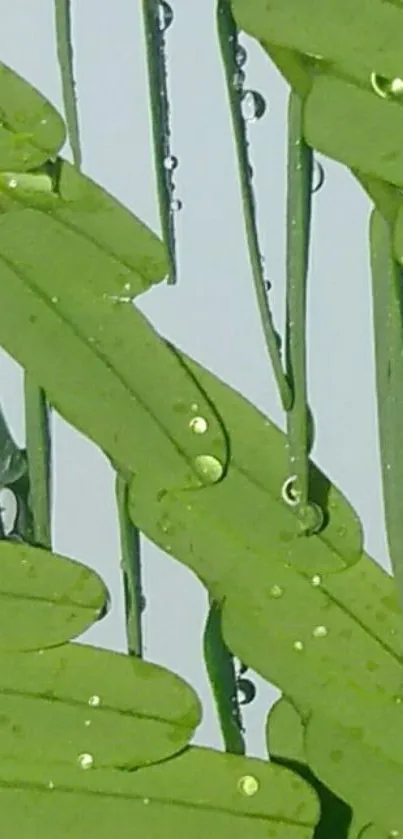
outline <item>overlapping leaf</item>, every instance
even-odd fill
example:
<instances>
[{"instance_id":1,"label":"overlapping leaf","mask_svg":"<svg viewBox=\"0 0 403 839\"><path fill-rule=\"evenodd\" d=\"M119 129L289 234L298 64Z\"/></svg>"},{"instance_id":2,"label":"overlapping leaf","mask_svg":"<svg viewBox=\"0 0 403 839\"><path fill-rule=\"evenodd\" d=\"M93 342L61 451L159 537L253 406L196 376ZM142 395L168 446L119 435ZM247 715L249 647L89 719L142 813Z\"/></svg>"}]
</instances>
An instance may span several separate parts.
<instances>
[{"instance_id":1,"label":"overlapping leaf","mask_svg":"<svg viewBox=\"0 0 403 839\"><path fill-rule=\"evenodd\" d=\"M2 825L9 839L38 835L46 839L57 835L85 839L90 835L105 839L118 827L121 839L132 837L134 832L152 839L164 839L175 836L210 837L214 839L265 839L269 836L284 839L310 839L319 815L318 801L310 787L286 769L255 759L217 753L212 750L192 747L168 761L130 773L91 768L88 772L73 766L69 769L55 765L51 768L9 760L0 762L0 808L3 814Z\"/></svg>"}]
</instances>

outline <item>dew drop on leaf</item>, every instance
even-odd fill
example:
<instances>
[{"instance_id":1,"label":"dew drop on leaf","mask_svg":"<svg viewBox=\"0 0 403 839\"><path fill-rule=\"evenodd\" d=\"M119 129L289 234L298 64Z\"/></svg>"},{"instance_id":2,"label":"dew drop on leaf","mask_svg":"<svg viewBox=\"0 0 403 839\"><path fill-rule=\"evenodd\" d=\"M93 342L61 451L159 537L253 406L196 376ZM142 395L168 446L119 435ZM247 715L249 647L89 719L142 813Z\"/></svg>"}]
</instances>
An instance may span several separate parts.
<instances>
[{"instance_id":1,"label":"dew drop on leaf","mask_svg":"<svg viewBox=\"0 0 403 839\"><path fill-rule=\"evenodd\" d=\"M373 72L370 77L371 85L375 93L382 98L393 98L400 99L403 95L403 79L397 77L393 79L389 79Z\"/></svg>"},{"instance_id":2,"label":"dew drop on leaf","mask_svg":"<svg viewBox=\"0 0 403 839\"><path fill-rule=\"evenodd\" d=\"M315 503L311 502L300 507L298 511L298 519L303 532L308 535L312 535L319 532L322 528L324 523L324 514L321 508Z\"/></svg>"},{"instance_id":3,"label":"dew drop on leaf","mask_svg":"<svg viewBox=\"0 0 403 839\"><path fill-rule=\"evenodd\" d=\"M241 91L245 82L245 78L246 78L244 73L242 70L238 70L234 75L232 80L233 86L236 90Z\"/></svg>"},{"instance_id":4,"label":"dew drop on leaf","mask_svg":"<svg viewBox=\"0 0 403 839\"><path fill-rule=\"evenodd\" d=\"M274 598L279 598L284 594L283 590L279 585L275 584L270 588L270 596Z\"/></svg>"},{"instance_id":5,"label":"dew drop on leaf","mask_svg":"<svg viewBox=\"0 0 403 839\"><path fill-rule=\"evenodd\" d=\"M257 779L253 776L249 775L245 775L240 779L238 783L238 787L242 794L249 797L255 795L259 788L259 783Z\"/></svg>"},{"instance_id":6,"label":"dew drop on leaf","mask_svg":"<svg viewBox=\"0 0 403 839\"><path fill-rule=\"evenodd\" d=\"M178 160L175 156L171 155L168 155L164 160L164 168L168 171L173 171L177 168L178 164Z\"/></svg>"},{"instance_id":7,"label":"dew drop on leaf","mask_svg":"<svg viewBox=\"0 0 403 839\"><path fill-rule=\"evenodd\" d=\"M299 502L300 497L300 493L295 488L295 483L297 479L297 475L292 475L285 481L282 487L281 492L282 497L285 502L290 506L297 506Z\"/></svg>"},{"instance_id":8,"label":"dew drop on leaf","mask_svg":"<svg viewBox=\"0 0 403 839\"><path fill-rule=\"evenodd\" d=\"M18 509L17 500L13 491L6 487L0 490L0 513L4 535L10 535L13 531Z\"/></svg>"},{"instance_id":9,"label":"dew drop on leaf","mask_svg":"<svg viewBox=\"0 0 403 839\"><path fill-rule=\"evenodd\" d=\"M247 60L247 51L242 45L238 44L236 49L235 58L235 62L237 66L237 67L241 68L246 64Z\"/></svg>"},{"instance_id":10,"label":"dew drop on leaf","mask_svg":"<svg viewBox=\"0 0 403 839\"><path fill-rule=\"evenodd\" d=\"M304 647L303 643L300 641L295 641L293 644L293 648L297 651L302 651Z\"/></svg>"},{"instance_id":11,"label":"dew drop on leaf","mask_svg":"<svg viewBox=\"0 0 403 839\"><path fill-rule=\"evenodd\" d=\"M245 678L241 678L237 680L236 686L239 697L239 704L243 705L250 704L254 699L256 695L256 688L254 684L251 680Z\"/></svg>"},{"instance_id":12,"label":"dew drop on leaf","mask_svg":"<svg viewBox=\"0 0 403 839\"><path fill-rule=\"evenodd\" d=\"M323 625L319 625L314 628L312 633L315 638L319 638L326 637L328 634L328 629Z\"/></svg>"},{"instance_id":13,"label":"dew drop on leaf","mask_svg":"<svg viewBox=\"0 0 403 839\"><path fill-rule=\"evenodd\" d=\"M216 483L222 477L224 470L223 466L217 458L211 455L200 455L195 458L194 462L197 472L205 483L208 484Z\"/></svg>"},{"instance_id":14,"label":"dew drop on leaf","mask_svg":"<svg viewBox=\"0 0 403 839\"><path fill-rule=\"evenodd\" d=\"M99 696L94 694L89 698L88 703L91 707L97 707L101 704L101 700Z\"/></svg>"},{"instance_id":15,"label":"dew drop on leaf","mask_svg":"<svg viewBox=\"0 0 403 839\"><path fill-rule=\"evenodd\" d=\"M89 753L83 753L79 755L77 760L80 767L81 768L86 770L91 768L93 766L94 760L93 756Z\"/></svg>"},{"instance_id":16,"label":"dew drop on leaf","mask_svg":"<svg viewBox=\"0 0 403 839\"><path fill-rule=\"evenodd\" d=\"M199 435L206 432L208 428L208 424L207 420L203 417L195 417L190 421L189 426L192 432Z\"/></svg>"},{"instance_id":17,"label":"dew drop on leaf","mask_svg":"<svg viewBox=\"0 0 403 839\"><path fill-rule=\"evenodd\" d=\"M170 203L170 208L172 212L179 212L182 208L183 204L181 203L183 202L178 199L172 199Z\"/></svg>"},{"instance_id":18,"label":"dew drop on leaf","mask_svg":"<svg viewBox=\"0 0 403 839\"><path fill-rule=\"evenodd\" d=\"M248 122L255 122L263 116L266 110L266 103L264 97L258 92L253 90L245 91L245 92L242 98L242 103L241 108L244 119Z\"/></svg>"},{"instance_id":19,"label":"dew drop on leaf","mask_svg":"<svg viewBox=\"0 0 403 839\"><path fill-rule=\"evenodd\" d=\"M311 582L312 586L317 587L321 585L322 579L320 575L317 574L312 577Z\"/></svg>"}]
</instances>

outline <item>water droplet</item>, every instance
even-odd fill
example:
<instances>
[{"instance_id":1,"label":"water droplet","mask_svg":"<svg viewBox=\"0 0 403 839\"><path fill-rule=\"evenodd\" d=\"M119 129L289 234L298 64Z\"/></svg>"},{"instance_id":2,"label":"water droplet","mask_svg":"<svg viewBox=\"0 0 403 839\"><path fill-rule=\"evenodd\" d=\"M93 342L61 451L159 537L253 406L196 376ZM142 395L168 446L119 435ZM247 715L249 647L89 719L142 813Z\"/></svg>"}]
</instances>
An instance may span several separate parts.
<instances>
[{"instance_id":1,"label":"water droplet","mask_svg":"<svg viewBox=\"0 0 403 839\"><path fill-rule=\"evenodd\" d=\"M316 171L316 176L312 186L312 194L317 193L321 189L324 184L325 180L325 171L323 165L319 161L315 160L314 164Z\"/></svg>"},{"instance_id":2,"label":"water droplet","mask_svg":"<svg viewBox=\"0 0 403 839\"><path fill-rule=\"evenodd\" d=\"M175 156L171 155L168 155L164 160L164 165L165 169L169 171L173 171L177 168L178 164L178 160Z\"/></svg>"},{"instance_id":3,"label":"water droplet","mask_svg":"<svg viewBox=\"0 0 403 839\"><path fill-rule=\"evenodd\" d=\"M16 188L18 184L18 183L17 179L13 177L8 179L7 184L9 188Z\"/></svg>"},{"instance_id":4,"label":"water droplet","mask_svg":"<svg viewBox=\"0 0 403 839\"><path fill-rule=\"evenodd\" d=\"M311 584L315 587L320 586L322 581L322 579L320 575L314 575L311 580Z\"/></svg>"},{"instance_id":5,"label":"water droplet","mask_svg":"<svg viewBox=\"0 0 403 839\"><path fill-rule=\"evenodd\" d=\"M124 290L126 291L130 291L131 289L131 284L130 282L126 282L124 285Z\"/></svg>"},{"instance_id":6,"label":"water droplet","mask_svg":"<svg viewBox=\"0 0 403 839\"><path fill-rule=\"evenodd\" d=\"M326 637L328 634L328 629L323 625L319 625L314 628L312 633L315 638L319 638Z\"/></svg>"},{"instance_id":7,"label":"water droplet","mask_svg":"<svg viewBox=\"0 0 403 839\"><path fill-rule=\"evenodd\" d=\"M402 702L402 697L398 695L394 698L395 704L401 704Z\"/></svg>"},{"instance_id":8,"label":"water droplet","mask_svg":"<svg viewBox=\"0 0 403 839\"><path fill-rule=\"evenodd\" d=\"M279 585L275 584L270 588L270 596L274 598L280 598L283 594L283 590Z\"/></svg>"},{"instance_id":9,"label":"water droplet","mask_svg":"<svg viewBox=\"0 0 403 839\"><path fill-rule=\"evenodd\" d=\"M297 479L297 475L293 475L288 478L284 483L281 490L281 494L284 501L290 506L298 506L300 499L300 492L295 489L295 483Z\"/></svg>"},{"instance_id":10,"label":"water droplet","mask_svg":"<svg viewBox=\"0 0 403 839\"><path fill-rule=\"evenodd\" d=\"M392 838L390 839L398 839L396 838L400 836L400 834L399 830L395 829L391 829L388 835Z\"/></svg>"},{"instance_id":11,"label":"water droplet","mask_svg":"<svg viewBox=\"0 0 403 839\"><path fill-rule=\"evenodd\" d=\"M148 798L144 798L143 801L144 804L148 805L150 803L150 799Z\"/></svg>"},{"instance_id":12,"label":"water droplet","mask_svg":"<svg viewBox=\"0 0 403 839\"><path fill-rule=\"evenodd\" d=\"M242 70L238 70L234 75L232 80L233 86L236 90L241 91L245 82L246 76L245 78L245 74Z\"/></svg>"},{"instance_id":13,"label":"water droplet","mask_svg":"<svg viewBox=\"0 0 403 839\"><path fill-rule=\"evenodd\" d=\"M293 644L293 648L297 651L302 651L304 647L303 643L300 641L295 641Z\"/></svg>"},{"instance_id":14,"label":"water droplet","mask_svg":"<svg viewBox=\"0 0 403 839\"><path fill-rule=\"evenodd\" d=\"M324 514L321 508L315 503L311 502L298 508L298 518L301 528L306 535L312 535L319 532L322 528L324 523Z\"/></svg>"},{"instance_id":15,"label":"water droplet","mask_svg":"<svg viewBox=\"0 0 403 839\"><path fill-rule=\"evenodd\" d=\"M7 487L0 490L0 514L4 535L9 536L13 531L16 520L18 509L18 505L16 496L12 490Z\"/></svg>"},{"instance_id":16,"label":"water droplet","mask_svg":"<svg viewBox=\"0 0 403 839\"><path fill-rule=\"evenodd\" d=\"M53 790L55 786L53 781L49 781L47 785L48 789Z\"/></svg>"},{"instance_id":17,"label":"water droplet","mask_svg":"<svg viewBox=\"0 0 403 839\"><path fill-rule=\"evenodd\" d=\"M236 49L235 56L235 62L237 66L237 67L241 68L242 67L246 64L248 56L247 57L247 52L246 50L242 45L238 44Z\"/></svg>"},{"instance_id":18,"label":"water droplet","mask_svg":"<svg viewBox=\"0 0 403 839\"><path fill-rule=\"evenodd\" d=\"M254 699L256 695L256 688L254 684L249 679L241 678L237 680L236 685L238 694L240 695L239 704L243 705L250 704Z\"/></svg>"},{"instance_id":19,"label":"water droplet","mask_svg":"<svg viewBox=\"0 0 403 839\"><path fill-rule=\"evenodd\" d=\"M259 788L259 784L258 779L250 775L246 775L239 779L238 787L242 794L249 797L255 795Z\"/></svg>"},{"instance_id":20,"label":"water droplet","mask_svg":"<svg viewBox=\"0 0 403 839\"><path fill-rule=\"evenodd\" d=\"M199 409L199 405L196 403L192 403L191 408L192 411L197 412Z\"/></svg>"},{"instance_id":21,"label":"water droplet","mask_svg":"<svg viewBox=\"0 0 403 839\"><path fill-rule=\"evenodd\" d=\"M91 707L97 707L101 704L101 700L99 696L97 695L93 695L89 698L88 703Z\"/></svg>"},{"instance_id":22,"label":"water droplet","mask_svg":"<svg viewBox=\"0 0 403 839\"><path fill-rule=\"evenodd\" d=\"M54 296L51 298L51 302L54 304L55 304L58 302L59 298L56 296Z\"/></svg>"},{"instance_id":23,"label":"water droplet","mask_svg":"<svg viewBox=\"0 0 403 839\"><path fill-rule=\"evenodd\" d=\"M86 770L91 768L93 766L94 760L93 756L89 753L83 753L78 756L78 757L77 761L80 767L81 768Z\"/></svg>"},{"instance_id":24,"label":"water droplet","mask_svg":"<svg viewBox=\"0 0 403 839\"><path fill-rule=\"evenodd\" d=\"M246 122L255 122L263 116L266 110L266 103L264 97L258 91L250 90L245 92L242 98L242 114Z\"/></svg>"},{"instance_id":25,"label":"water droplet","mask_svg":"<svg viewBox=\"0 0 403 839\"><path fill-rule=\"evenodd\" d=\"M170 208L172 212L177 212L181 210L183 206L183 204L181 200L177 199L172 199L170 203Z\"/></svg>"},{"instance_id":26,"label":"water droplet","mask_svg":"<svg viewBox=\"0 0 403 839\"><path fill-rule=\"evenodd\" d=\"M190 421L189 426L192 432L199 435L203 434L207 431L208 427L208 421L203 417L199 416L195 417Z\"/></svg>"},{"instance_id":27,"label":"water droplet","mask_svg":"<svg viewBox=\"0 0 403 839\"><path fill-rule=\"evenodd\" d=\"M200 455L195 458L194 464L198 473L205 483L209 484L211 483L215 483L220 480L224 472L224 468L218 459L211 455Z\"/></svg>"},{"instance_id":28,"label":"water droplet","mask_svg":"<svg viewBox=\"0 0 403 839\"><path fill-rule=\"evenodd\" d=\"M158 22L160 31L165 32L169 28L173 21L174 14L172 9L170 5L164 0L160 0L158 11Z\"/></svg>"},{"instance_id":29,"label":"water droplet","mask_svg":"<svg viewBox=\"0 0 403 839\"><path fill-rule=\"evenodd\" d=\"M370 77L371 84L374 91L377 95L383 98L401 98L403 94L403 79L397 77L393 79L389 79L373 72Z\"/></svg>"}]
</instances>

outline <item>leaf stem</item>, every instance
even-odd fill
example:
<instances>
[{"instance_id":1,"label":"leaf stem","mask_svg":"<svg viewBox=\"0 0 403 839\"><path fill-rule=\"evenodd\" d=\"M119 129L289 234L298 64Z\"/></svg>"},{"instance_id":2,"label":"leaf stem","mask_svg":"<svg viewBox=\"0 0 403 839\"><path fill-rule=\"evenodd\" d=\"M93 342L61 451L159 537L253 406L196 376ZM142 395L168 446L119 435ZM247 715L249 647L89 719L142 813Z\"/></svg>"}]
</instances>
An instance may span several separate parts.
<instances>
[{"instance_id":1,"label":"leaf stem","mask_svg":"<svg viewBox=\"0 0 403 839\"><path fill-rule=\"evenodd\" d=\"M50 550L52 545L51 528L51 449L49 419L49 411L46 401L45 393L32 378L30 373L25 371L24 383L25 417L26 427L26 448L29 478L29 504L33 520L33 541L37 544Z\"/></svg>"},{"instance_id":2,"label":"leaf stem","mask_svg":"<svg viewBox=\"0 0 403 839\"><path fill-rule=\"evenodd\" d=\"M128 484L125 478L117 472L115 482L115 489L120 530L121 552L121 564L123 577L126 623L126 630L129 655L142 657L143 653L142 638L142 625L141 616L144 606L141 581L141 558L140 531L132 523L128 514Z\"/></svg>"},{"instance_id":3,"label":"leaf stem","mask_svg":"<svg viewBox=\"0 0 403 839\"><path fill-rule=\"evenodd\" d=\"M75 166L79 169L81 168L82 157L80 140L78 111L75 87L73 53L71 25L71 0L54 0L58 62L59 64L67 129Z\"/></svg>"}]
</instances>

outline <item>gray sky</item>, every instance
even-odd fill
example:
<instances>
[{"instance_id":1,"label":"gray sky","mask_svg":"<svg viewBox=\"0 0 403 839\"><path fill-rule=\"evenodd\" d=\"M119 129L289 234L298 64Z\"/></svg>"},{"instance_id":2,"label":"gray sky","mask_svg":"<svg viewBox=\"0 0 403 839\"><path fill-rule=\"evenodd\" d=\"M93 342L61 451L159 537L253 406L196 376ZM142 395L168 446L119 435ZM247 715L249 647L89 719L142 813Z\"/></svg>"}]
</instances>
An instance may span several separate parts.
<instances>
[{"instance_id":1,"label":"gray sky","mask_svg":"<svg viewBox=\"0 0 403 839\"><path fill-rule=\"evenodd\" d=\"M224 81L215 29L215 0L174 0L174 21L167 34L172 122L172 151L180 160L174 177L183 208L178 214L179 286L155 288L137 302L160 332L254 402L282 427L283 419L263 341L255 300L241 213L239 186ZM346 169L320 156L326 172L325 185L313 200L313 229L309 299L309 353L310 399L315 416L317 437L313 457L355 506L363 521L366 551L389 568L384 530L377 434L368 241L369 201ZM83 169L129 207L158 233L159 226L147 96L147 80L140 5L126 0L73 2L75 52L84 156ZM55 476L54 549L99 570L110 589L114 604L107 618L82 636L86 642L124 651L125 640L113 474L101 452L56 415L53 426ZM201 638L207 599L199 583L186 568L144 540L143 575L147 605L145 616L145 657L175 671L192 684L203 700L204 718L194 742L221 748L221 741L201 656ZM247 87L260 91L268 102L265 116L250 127L251 154L256 178L260 233L278 326L282 329L284 312L285 170L287 86L256 43L241 36L248 52ZM53 28L53 0L0 0L2 23L0 33L1 60L25 77L61 109L61 95ZM0 352L1 402L18 442L24 442L21 371L9 357ZM278 693L258 678L258 697L245 711L250 755L265 756L263 725L269 704Z\"/></svg>"}]
</instances>

